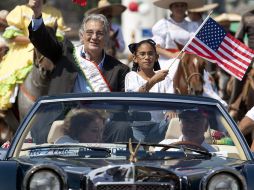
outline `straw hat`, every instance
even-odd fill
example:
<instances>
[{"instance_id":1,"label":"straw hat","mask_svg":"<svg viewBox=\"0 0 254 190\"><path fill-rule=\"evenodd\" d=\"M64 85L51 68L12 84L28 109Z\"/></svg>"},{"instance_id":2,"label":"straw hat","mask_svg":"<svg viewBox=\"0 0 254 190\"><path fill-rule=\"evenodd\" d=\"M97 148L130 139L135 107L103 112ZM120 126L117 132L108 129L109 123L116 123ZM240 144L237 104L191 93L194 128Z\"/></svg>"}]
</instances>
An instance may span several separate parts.
<instances>
[{"instance_id":1,"label":"straw hat","mask_svg":"<svg viewBox=\"0 0 254 190\"><path fill-rule=\"evenodd\" d=\"M212 4L206 4L200 7L191 9L188 9L189 12L195 12L193 13L197 12L196 13L202 12L200 13L205 12L215 9L217 6L218 8L218 3L214 3Z\"/></svg>"},{"instance_id":2,"label":"straw hat","mask_svg":"<svg viewBox=\"0 0 254 190\"><path fill-rule=\"evenodd\" d=\"M203 6L204 4L204 0L154 0L153 3L155 6L166 9L169 9L169 6L174 3L187 3L188 7L188 9L191 9Z\"/></svg>"},{"instance_id":3,"label":"straw hat","mask_svg":"<svg viewBox=\"0 0 254 190\"><path fill-rule=\"evenodd\" d=\"M7 26L8 26L6 19L7 16L9 12L6 10L1 10L0 13L0 24Z\"/></svg>"},{"instance_id":4,"label":"straw hat","mask_svg":"<svg viewBox=\"0 0 254 190\"><path fill-rule=\"evenodd\" d=\"M118 16L123 12L125 11L127 7L121 4L109 4L111 3L107 1L109 0L100 0L98 4L98 7L94 8L91 9L86 12L86 15L95 14L101 14L111 16L113 17Z\"/></svg>"},{"instance_id":5,"label":"straw hat","mask_svg":"<svg viewBox=\"0 0 254 190\"><path fill-rule=\"evenodd\" d=\"M224 13L222 14L217 16L213 19L217 22L227 22L225 21L233 22L237 22L241 21L241 16L237 14L233 13Z\"/></svg>"}]
</instances>

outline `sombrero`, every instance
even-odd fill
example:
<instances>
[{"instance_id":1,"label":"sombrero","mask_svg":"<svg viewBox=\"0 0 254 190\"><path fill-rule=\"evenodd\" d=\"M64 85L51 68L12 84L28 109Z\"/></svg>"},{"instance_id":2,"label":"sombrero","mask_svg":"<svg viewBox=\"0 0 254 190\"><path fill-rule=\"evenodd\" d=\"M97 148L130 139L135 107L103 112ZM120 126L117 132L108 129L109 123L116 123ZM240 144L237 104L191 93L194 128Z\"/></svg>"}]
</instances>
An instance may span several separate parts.
<instances>
[{"instance_id":1,"label":"sombrero","mask_svg":"<svg viewBox=\"0 0 254 190\"><path fill-rule=\"evenodd\" d=\"M6 10L1 10L0 13L0 23L5 26L8 26L6 19L6 15L7 16L9 12Z\"/></svg>"},{"instance_id":2,"label":"sombrero","mask_svg":"<svg viewBox=\"0 0 254 190\"><path fill-rule=\"evenodd\" d=\"M214 18L215 21L218 22L227 22L225 21L233 22L237 22L241 21L241 16L237 14L233 13L224 13L215 17Z\"/></svg>"},{"instance_id":3,"label":"sombrero","mask_svg":"<svg viewBox=\"0 0 254 190\"><path fill-rule=\"evenodd\" d=\"M174 3L187 3L188 7L188 9L191 9L203 6L204 4L204 0L154 0L153 3L155 6L166 9L169 9L169 5L173 4Z\"/></svg>"},{"instance_id":4,"label":"sombrero","mask_svg":"<svg viewBox=\"0 0 254 190\"><path fill-rule=\"evenodd\" d=\"M111 3L107 1L109 0L100 0L98 4L98 7L94 8L91 9L86 12L86 15L95 14L99 14L108 15L113 17L118 16L123 12L125 11L127 7L121 4L109 4Z\"/></svg>"},{"instance_id":5,"label":"sombrero","mask_svg":"<svg viewBox=\"0 0 254 190\"><path fill-rule=\"evenodd\" d=\"M215 3L211 4L206 4L200 7L195 8L191 9L188 9L189 12L195 12L199 13L200 12L204 12L212 10L216 8L217 6L218 8L218 3Z\"/></svg>"}]
</instances>

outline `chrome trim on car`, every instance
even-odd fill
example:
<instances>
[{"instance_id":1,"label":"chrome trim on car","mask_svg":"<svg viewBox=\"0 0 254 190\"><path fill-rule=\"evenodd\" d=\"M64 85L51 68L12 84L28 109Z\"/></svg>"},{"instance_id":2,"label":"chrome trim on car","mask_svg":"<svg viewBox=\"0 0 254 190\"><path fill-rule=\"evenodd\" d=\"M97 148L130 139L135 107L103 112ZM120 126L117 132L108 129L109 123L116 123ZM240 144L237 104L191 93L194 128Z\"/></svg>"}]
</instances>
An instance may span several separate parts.
<instances>
[{"instance_id":1,"label":"chrome trim on car","mask_svg":"<svg viewBox=\"0 0 254 190\"><path fill-rule=\"evenodd\" d=\"M117 189L126 188L134 190L137 189L147 189L152 186L155 188L175 190L179 190L181 186L180 182L180 178L176 174L171 171L160 168L149 166L143 166L137 165L133 163L129 163L131 164L118 165L102 167L91 171L87 176L87 189L113 189L111 190Z\"/></svg>"}]
</instances>

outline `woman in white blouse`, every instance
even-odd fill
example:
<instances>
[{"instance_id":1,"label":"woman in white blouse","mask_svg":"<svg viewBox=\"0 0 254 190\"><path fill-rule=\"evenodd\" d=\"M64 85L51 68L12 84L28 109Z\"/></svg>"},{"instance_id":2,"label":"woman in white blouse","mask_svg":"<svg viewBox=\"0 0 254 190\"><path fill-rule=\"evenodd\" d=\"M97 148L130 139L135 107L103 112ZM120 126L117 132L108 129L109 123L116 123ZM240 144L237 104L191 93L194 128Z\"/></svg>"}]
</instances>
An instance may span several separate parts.
<instances>
[{"instance_id":1,"label":"woman in white blouse","mask_svg":"<svg viewBox=\"0 0 254 190\"><path fill-rule=\"evenodd\" d=\"M134 43L129 45L129 49L133 55L133 66L132 71L127 74L125 78L125 92L146 92L167 93L173 93L172 79L168 75L168 70L160 70L160 66L158 60L158 55L156 49L156 44L152 39L149 39L138 42L140 43Z\"/></svg>"},{"instance_id":2,"label":"woman in white blouse","mask_svg":"<svg viewBox=\"0 0 254 190\"><path fill-rule=\"evenodd\" d=\"M186 13L188 9L202 6L205 3L201 0L154 0L154 5L158 7L170 10L170 14L168 18L164 18L160 20L152 27L153 39L156 43L158 47L157 50L160 55L160 59L159 61L162 68L169 68L172 63L174 59L178 54L180 50L179 49L185 45L189 40L191 36L198 28L198 24L194 22L190 22L186 20Z\"/></svg>"},{"instance_id":3,"label":"woman in white blouse","mask_svg":"<svg viewBox=\"0 0 254 190\"><path fill-rule=\"evenodd\" d=\"M162 8L170 10L170 14L168 18L164 18L158 21L152 28L153 38L157 45L157 51L160 56L159 61L161 69L169 69L168 76L173 79L179 64L179 59L175 60L175 58L186 44L191 38L199 27L196 22L191 22L186 20L186 13L188 9L192 9L204 6L204 0L154 0L154 5ZM206 70L204 73L204 91L203 96L211 97L217 99L227 108L227 103L219 97L212 87L211 82L209 79L209 74Z\"/></svg>"},{"instance_id":4,"label":"woman in white blouse","mask_svg":"<svg viewBox=\"0 0 254 190\"><path fill-rule=\"evenodd\" d=\"M125 91L128 92L166 93L173 93L173 84L171 79L168 75L168 70L160 70L160 66L158 60L158 55L156 51L156 44L152 39L149 39L128 45L129 49L133 55L133 67L131 72L127 73L125 80ZM134 127L132 128L134 137L139 141L144 141L158 143L162 139L164 139L165 133L168 125L168 121L165 117L165 114L161 111L150 111L151 115L151 121L141 124L139 120L139 126L135 128L135 122L133 122Z\"/></svg>"}]
</instances>

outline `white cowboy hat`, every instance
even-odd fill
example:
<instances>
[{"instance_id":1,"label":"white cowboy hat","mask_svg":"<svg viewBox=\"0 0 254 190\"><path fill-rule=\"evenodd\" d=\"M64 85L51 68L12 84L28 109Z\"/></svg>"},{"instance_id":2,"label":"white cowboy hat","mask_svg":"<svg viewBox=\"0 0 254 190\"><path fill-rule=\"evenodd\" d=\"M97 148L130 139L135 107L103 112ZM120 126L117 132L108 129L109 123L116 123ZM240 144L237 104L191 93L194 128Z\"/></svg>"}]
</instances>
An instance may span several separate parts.
<instances>
[{"instance_id":1,"label":"white cowboy hat","mask_svg":"<svg viewBox=\"0 0 254 190\"><path fill-rule=\"evenodd\" d=\"M218 3L214 3L212 4L206 4L200 7L195 8L191 9L188 9L189 12L198 12L196 13L202 12L200 13L205 12L215 9L217 7L218 7L219 4Z\"/></svg>"},{"instance_id":2,"label":"white cowboy hat","mask_svg":"<svg viewBox=\"0 0 254 190\"><path fill-rule=\"evenodd\" d=\"M223 22L227 21L232 22L237 22L241 21L241 16L237 14L233 13L224 13L215 17L214 18L215 21L218 22Z\"/></svg>"},{"instance_id":3,"label":"white cowboy hat","mask_svg":"<svg viewBox=\"0 0 254 190\"><path fill-rule=\"evenodd\" d=\"M156 6L161 7L159 8L169 9L169 6L174 3L187 3L188 9L190 9L200 7L204 5L204 0L154 0L153 3Z\"/></svg>"},{"instance_id":4,"label":"white cowboy hat","mask_svg":"<svg viewBox=\"0 0 254 190\"><path fill-rule=\"evenodd\" d=\"M115 16L119 16L123 12L125 11L127 7L121 4L109 4L111 3L107 1L109 0L100 0L98 4L98 7L94 8L91 9L86 12L86 15L94 14L98 14L109 15L113 17Z\"/></svg>"}]
</instances>

